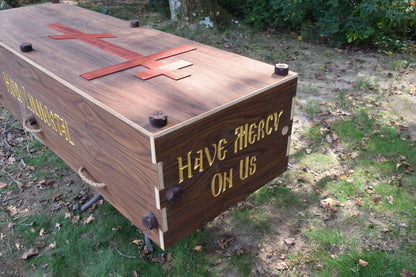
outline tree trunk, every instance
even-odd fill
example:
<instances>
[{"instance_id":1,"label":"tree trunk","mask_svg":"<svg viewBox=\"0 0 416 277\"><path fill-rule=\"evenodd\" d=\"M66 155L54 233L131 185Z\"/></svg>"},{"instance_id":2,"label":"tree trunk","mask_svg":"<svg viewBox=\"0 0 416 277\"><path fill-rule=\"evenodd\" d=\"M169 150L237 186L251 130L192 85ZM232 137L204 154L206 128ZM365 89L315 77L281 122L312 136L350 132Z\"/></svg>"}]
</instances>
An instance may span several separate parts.
<instances>
[{"instance_id":1,"label":"tree trunk","mask_svg":"<svg viewBox=\"0 0 416 277\"><path fill-rule=\"evenodd\" d=\"M217 0L169 0L171 15L172 20L181 23L183 23L192 27L196 27L198 25L203 25L209 28L213 28L224 29L228 26L231 21L231 17L229 13L224 10L218 3Z\"/></svg>"}]
</instances>

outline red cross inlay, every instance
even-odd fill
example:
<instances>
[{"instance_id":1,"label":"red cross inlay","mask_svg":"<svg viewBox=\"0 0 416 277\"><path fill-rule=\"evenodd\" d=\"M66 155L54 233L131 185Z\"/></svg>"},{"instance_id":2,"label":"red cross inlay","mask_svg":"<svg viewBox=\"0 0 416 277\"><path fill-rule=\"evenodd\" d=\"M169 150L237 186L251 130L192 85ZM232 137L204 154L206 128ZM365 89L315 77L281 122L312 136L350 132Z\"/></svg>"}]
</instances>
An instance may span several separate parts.
<instances>
[{"instance_id":1,"label":"red cross inlay","mask_svg":"<svg viewBox=\"0 0 416 277\"><path fill-rule=\"evenodd\" d=\"M87 34L58 23L46 25L65 34L63 35L50 35L48 36L56 40L63 39L78 39L84 42L88 43L101 49L126 59L128 61L79 75L87 80L91 80L124 70L139 66L143 66L149 69L134 75L140 78L146 80L157 76L164 75L173 79L178 80L190 76L190 74L177 70L191 65L193 64L182 60L168 64L164 64L158 61L162 59L191 51L197 48L185 45L146 56L141 55L103 40L100 38L117 38L114 35L106 33Z\"/></svg>"}]
</instances>

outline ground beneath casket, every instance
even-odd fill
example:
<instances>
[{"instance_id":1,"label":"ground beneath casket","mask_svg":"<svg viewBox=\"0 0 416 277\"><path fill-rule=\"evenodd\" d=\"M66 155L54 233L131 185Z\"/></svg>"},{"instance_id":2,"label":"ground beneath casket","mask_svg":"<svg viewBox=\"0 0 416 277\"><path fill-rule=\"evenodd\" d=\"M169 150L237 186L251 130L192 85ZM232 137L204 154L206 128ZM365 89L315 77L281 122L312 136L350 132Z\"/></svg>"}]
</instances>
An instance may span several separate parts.
<instances>
[{"instance_id":1,"label":"ground beneath casket","mask_svg":"<svg viewBox=\"0 0 416 277\"><path fill-rule=\"evenodd\" d=\"M206 30L191 32L160 22L160 15L141 11L141 19L148 25L172 32L189 36L208 44L270 63L283 62L289 64L292 71L298 72L299 78L292 136L290 166L287 172L211 222L202 231L209 239L192 242L182 253L201 253L208 271L214 275L237 276L272 276L276 274L321 275L341 267L343 263L340 258L347 254L353 257L347 266L351 273L365 269L359 259L369 262L372 252L394 254L410 247L403 255L405 262L411 252L416 253L415 214L416 202L415 177L416 152L413 147L416 135L416 61L414 55L394 54L366 49L335 49L327 46L305 42L295 34L280 34L272 30L262 33L236 26L234 30L221 33ZM0 275L21 276L30 274L51 275L47 263L39 264L37 258L58 247L51 240L55 232L60 232L63 219L78 224L88 225L93 220L106 221L97 214L99 206L78 217L73 211L74 204L82 204L94 195L94 191L81 182L80 178L45 147L23 129L19 123L2 106L1 111L0 146ZM147 263L162 264L168 275L175 275L175 255L179 250L169 251L165 253L157 252L154 257L145 259ZM397 264L399 272L416 273L414 262L407 265ZM46 219L38 216L43 214L52 225L44 229L39 221ZM37 249L37 255L24 257L30 248ZM142 241L136 256L145 256ZM141 274L137 269L129 275ZM330 260L339 263L333 267ZM114 274L109 270L106 275Z\"/></svg>"}]
</instances>

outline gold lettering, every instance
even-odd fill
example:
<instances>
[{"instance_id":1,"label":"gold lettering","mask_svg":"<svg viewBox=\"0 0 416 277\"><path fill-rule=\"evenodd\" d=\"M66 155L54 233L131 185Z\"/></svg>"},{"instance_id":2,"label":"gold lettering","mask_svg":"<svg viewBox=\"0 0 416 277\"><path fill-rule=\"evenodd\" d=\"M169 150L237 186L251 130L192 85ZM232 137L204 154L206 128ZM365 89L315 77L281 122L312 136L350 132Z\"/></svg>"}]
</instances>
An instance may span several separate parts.
<instances>
[{"instance_id":1,"label":"gold lettering","mask_svg":"<svg viewBox=\"0 0 416 277\"><path fill-rule=\"evenodd\" d=\"M218 144L218 158L220 161L224 160L226 156L227 150L224 150L224 148L223 144L226 144L227 143L226 139L221 139Z\"/></svg>"},{"instance_id":2,"label":"gold lettering","mask_svg":"<svg viewBox=\"0 0 416 277\"><path fill-rule=\"evenodd\" d=\"M215 174L213 178L212 177L211 186L212 194L214 197L218 197L221 193L222 191L222 177L220 173L216 173L218 174ZM216 186L217 182L216 181L218 178L218 191L216 190Z\"/></svg>"},{"instance_id":3,"label":"gold lettering","mask_svg":"<svg viewBox=\"0 0 416 277\"><path fill-rule=\"evenodd\" d=\"M18 85L19 84L15 83L16 91L16 96L17 100L21 103L23 102L23 98L22 95L21 90Z\"/></svg>"},{"instance_id":4,"label":"gold lettering","mask_svg":"<svg viewBox=\"0 0 416 277\"><path fill-rule=\"evenodd\" d=\"M248 155L245 159L241 160L240 161L240 169L239 174L240 172L240 179L242 180L246 180L244 179L248 178L249 159Z\"/></svg>"},{"instance_id":5,"label":"gold lettering","mask_svg":"<svg viewBox=\"0 0 416 277\"><path fill-rule=\"evenodd\" d=\"M71 145L75 145L73 141L71 139L69 130L67 121L65 121L65 124L67 132L67 140Z\"/></svg>"},{"instance_id":6,"label":"gold lettering","mask_svg":"<svg viewBox=\"0 0 416 277\"><path fill-rule=\"evenodd\" d=\"M28 101L26 92L24 87L22 85L22 90L24 95L26 106L27 107L29 107L29 102Z\"/></svg>"},{"instance_id":7,"label":"gold lettering","mask_svg":"<svg viewBox=\"0 0 416 277\"><path fill-rule=\"evenodd\" d=\"M271 114L267 117L266 124L266 134L269 135L272 133L273 129L271 126L269 129L269 122L274 119L274 115L272 114Z\"/></svg>"},{"instance_id":8,"label":"gold lettering","mask_svg":"<svg viewBox=\"0 0 416 277\"><path fill-rule=\"evenodd\" d=\"M10 84L9 79L6 73L4 72L3 71L3 75L6 86L7 91L10 92L9 88Z\"/></svg>"},{"instance_id":9,"label":"gold lettering","mask_svg":"<svg viewBox=\"0 0 416 277\"><path fill-rule=\"evenodd\" d=\"M36 109L37 113L36 113L39 117L40 118L43 120L43 110L41 104L38 99L35 99L36 107Z\"/></svg>"},{"instance_id":10,"label":"gold lettering","mask_svg":"<svg viewBox=\"0 0 416 277\"><path fill-rule=\"evenodd\" d=\"M57 131L57 127L56 127L54 119L55 119L54 116L54 115L53 111L49 110L48 113L48 125L52 127L55 131Z\"/></svg>"},{"instance_id":11,"label":"gold lettering","mask_svg":"<svg viewBox=\"0 0 416 277\"><path fill-rule=\"evenodd\" d=\"M262 119L258 124L258 133L257 137L258 141L261 139L263 139L265 135L264 129L265 125L264 119Z\"/></svg>"},{"instance_id":12,"label":"gold lettering","mask_svg":"<svg viewBox=\"0 0 416 277\"><path fill-rule=\"evenodd\" d=\"M232 188L233 184L233 168L231 168L229 172L229 176L227 179L227 172L224 172L224 173L223 191L221 192L225 192L227 187L227 180L228 182L228 188Z\"/></svg>"},{"instance_id":13,"label":"gold lettering","mask_svg":"<svg viewBox=\"0 0 416 277\"><path fill-rule=\"evenodd\" d=\"M188 174L188 179L192 177L191 162L191 155L192 151L189 151L187 155L187 164L183 165L182 161L182 157L179 157L177 158L178 162L179 174L179 184L183 182L184 181L184 177L183 170L187 168Z\"/></svg>"},{"instance_id":14,"label":"gold lettering","mask_svg":"<svg viewBox=\"0 0 416 277\"><path fill-rule=\"evenodd\" d=\"M49 111L46 105L43 105L43 109L44 113L43 112L45 119L45 123L49 125L47 126L51 126L49 118Z\"/></svg>"},{"instance_id":15,"label":"gold lettering","mask_svg":"<svg viewBox=\"0 0 416 277\"><path fill-rule=\"evenodd\" d=\"M211 145L214 147L214 155L212 159L211 156L211 155L209 151L209 148L207 147L204 148L207 159L210 167L211 167L215 159L217 151L217 146L215 143Z\"/></svg>"},{"instance_id":16,"label":"gold lettering","mask_svg":"<svg viewBox=\"0 0 416 277\"><path fill-rule=\"evenodd\" d=\"M250 126L249 131L248 141L250 144L254 144L255 140L256 142L256 137L258 136L254 135L253 137L253 135L255 132L255 128L257 128L257 124L256 123L252 123Z\"/></svg>"},{"instance_id":17,"label":"gold lettering","mask_svg":"<svg viewBox=\"0 0 416 277\"><path fill-rule=\"evenodd\" d=\"M248 179L247 178L252 175L256 172L256 156L254 156L250 158L250 156L246 156L244 159L240 160L240 168L239 172L240 178L242 180Z\"/></svg>"},{"instance_id":18,"label":"gold lettering","mask_svg":"<svg viewBox=\"0 0 416 277\"><path fill-rule=\"evenodd\" d=\"M33 96L31 94L27 93L29 101L28 109L33 112L36 113L36 112Z\"/></svg>"},{"instance_id":19,"label":"gold lettering","mask_svg":"<svg viewBox=\"0 0 416 277\"><path fill-rule=\"evenodd\" d=\"M256 170L256 156L252 156L254 157L251 157L250 162L250 175L251 175L255 174Z\"/></svg>"},{"instance_id":20,"label":"gold lettering","mask_svg":"<svg viewBox=\"0 0 416 277\"><path fill-rule=\"evenodd\" d=\"M199 172L203 172L203 153L202 149L198 151L197 152L198 156L199 154L199 158L195 158L194 169L195 171L198 167L199 168Z\"/></svg>"},{"instance_id":21,"label":"gold lettering","mask_svg":"<svg viewBox=\"0 0 416 277\"><path fill-rule=\"evenodd\" d=\"M234 143L234 153L236 153L244 148L248 147L247 146L248 138L247 139L248 124L246 124L244 125L239 127L235 129L235 135L237 135L237 137Z\"/></svg>"},{"instance_id":22,"label":"gold lettering","mask_svg":"<svg viewBox=\"0 0 416 277\"><path fill-rule=\"evenodd\" d=\"M65 138L70 144L75 145L71 138L68 122L61 117L57 114L52 111L38 99L34 97L29 93L25 90L24 86L19 86L16 82L9 78L7 74L3 71L3 76L8 92L15 98L20 102L23 103L23 99L24 99L27 109L36 114L41 120L55 131L61 136L65 135Z\"/></svg>"},{"instance_id":23,"label":"gold lettering","mask_svg":"<svg viewBox=\"0 0 416 277\"><path fill-rule=\"evenodd\" d=\"M58 131L60 135L62 134L61 127L62 126L58 123L60 123L60 119L61 119L59 115L55 113L54 114L54 118L56 119L58 128L57 132Z\"/></svg>"},{"instance_id":24,"label":"gold lettering","mask_svg":"<svg viewBox=\"0 0 416 277\"><path fill-rule=\"evenodd\" d=\"M274 114L274 123L275 131L277 131L279 126L280 119L281 115L282 117L283 111L284 110L281 110L278 116L276 111Z\"/></svg>"},{"instance_id":25,"label":"gold lettering","mask_svg":"<svg viewBox=\"0 0 416 277\"><path fill-rule=\"evenodd\" d=\"M62 134L65 134L65 138L66 136L66 129L65 127L63 118L61 116L60 121L59 123L58 121L58 125L62 126L61 127L61 131L60 135L62 136Z\"/></svg>"},{"instance_id":26,"label":"gold lettering","mask_svg":"<svg viewBox=\"0 0 416 277\"><path fill-rule=\"evenodd\" d=\"M214 197L218 197L221 193L224 193L227 189L227 185L228 183L228 188L232 188L233 184L233 169L232 167L229 171L228 175L227 176L227 172L215 174L211 181L211 190L212 194Z\"/></svg>"}]
</instances>

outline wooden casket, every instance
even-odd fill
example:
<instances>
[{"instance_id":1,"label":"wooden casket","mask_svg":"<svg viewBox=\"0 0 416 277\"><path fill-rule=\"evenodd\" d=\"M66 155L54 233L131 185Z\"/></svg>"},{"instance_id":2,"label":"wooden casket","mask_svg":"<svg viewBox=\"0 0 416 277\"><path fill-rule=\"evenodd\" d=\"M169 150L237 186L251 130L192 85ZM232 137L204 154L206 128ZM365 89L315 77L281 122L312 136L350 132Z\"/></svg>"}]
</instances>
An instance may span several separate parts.
<instances>
[{"instance_id":1,"label":"wooden casket","mask_svg":"<svg viewBox=\"0 0 416 277\"><path fill-rule=\"evenodd\" d=\"M283 65L270 65L152 29L136 26L136 22L129 22L67 4L49 3L0 11L0 102L20 120L25 128L34 134L60 157L100 194L163 249L168 248L286 170L288 163L288 149L292 125L292 116L298 76Z\"/></svg>"}]
</instances>

